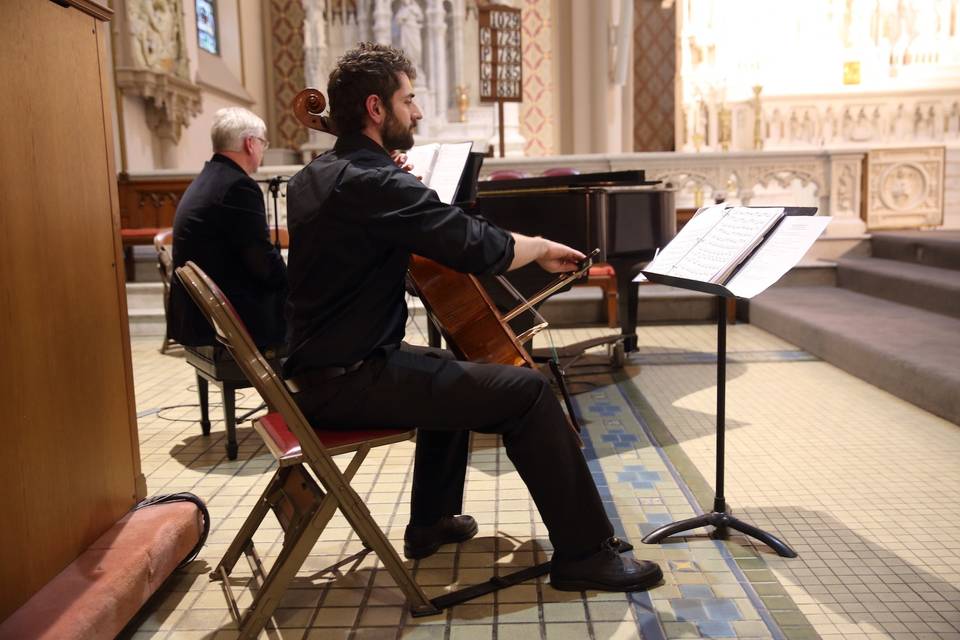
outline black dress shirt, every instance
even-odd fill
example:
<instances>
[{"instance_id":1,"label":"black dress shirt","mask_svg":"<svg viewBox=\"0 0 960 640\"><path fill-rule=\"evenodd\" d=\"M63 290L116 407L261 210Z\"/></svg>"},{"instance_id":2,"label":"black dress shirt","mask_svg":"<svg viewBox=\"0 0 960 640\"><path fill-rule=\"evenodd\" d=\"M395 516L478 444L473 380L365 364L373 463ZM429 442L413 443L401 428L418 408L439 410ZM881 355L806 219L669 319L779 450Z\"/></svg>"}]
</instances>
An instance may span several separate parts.
<instances>
[{"instance_id":1,"label":"black dress shirt","mask_svg":"<svg viewBox=\"0 0 960 640\"><path fill-rule=\"evenodd\" d=\"M364 359L380 347L399 344L404 336L407 313L405 301L405 277L411 253L427 257L456 270L476 274L504 273L512 261L514 240L511 234L479 217L467 215L459 207L443 204L434 192L409 173L398 168L382 147L361 133L339 138L334 149L316 158L290 180L288 187L288 224L290 232L288 318L291 332L289 354L284 371L289 377L320 367L349 365Z\"/></svg>"},{"instance_id":2,"label":"black dress shirt","mask_svg":"<svg viewBox=\"0 0 960 640\"><path fill-rule=\"evenodd\" d=\"M187 189L178 205L174 221L173 260L176 268L191 260L207 273L230 300L258 346L263 347L284 345L286 330L283 310L286 294L286 267L278 250L271 244L266 219L263 194L256 182L235 162L223 155L215 154ZM171 286L168 320L168 334L185 346L216 345L213 330L178 279L174 276Z\"/></svg>"}]
</instances>

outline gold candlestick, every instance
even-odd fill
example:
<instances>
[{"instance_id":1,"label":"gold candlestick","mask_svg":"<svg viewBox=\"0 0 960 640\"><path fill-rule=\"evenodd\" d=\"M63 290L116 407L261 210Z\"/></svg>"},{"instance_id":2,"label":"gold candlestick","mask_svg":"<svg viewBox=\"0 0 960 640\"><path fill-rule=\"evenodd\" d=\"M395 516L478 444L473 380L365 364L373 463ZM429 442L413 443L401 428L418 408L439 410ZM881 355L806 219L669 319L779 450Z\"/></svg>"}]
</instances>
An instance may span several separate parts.
<instances>
[{"instance_id":1,"label":"gold candlestick","mask_svg":"<svg viewBox=\"0 0 960 640\"><path fill-rule=\"evenodd\" d=\"M754 149L759 150L763 148L762 125L762 118L760 96L762 89L762 85L756 85L752 87L754 96L753 100L754 112L754 120L753 143Z\"/></svg>"},{"instance_id":2,"label":"gold candlestick","mask_svg":"<svg viewBox=\"0 0 960 640\"><path fill-rule=\"evenodd\" d=\"M460 85L456 87L456 99L459 111L459 122L466 122L467 118L467 112L469 104L469 100L468 85Z\"/></svg>"},{"instance_id":3,"label":"gold candlestick","mask_svg":"<svg viewBox=\"0 0 960 640\"><path fill-rule=\"evenodd\" d=\"M729 151L732 140L732 111L721 103L719 114L719 141L722 151L726 152Z\"/></svg>"}]
</instances>

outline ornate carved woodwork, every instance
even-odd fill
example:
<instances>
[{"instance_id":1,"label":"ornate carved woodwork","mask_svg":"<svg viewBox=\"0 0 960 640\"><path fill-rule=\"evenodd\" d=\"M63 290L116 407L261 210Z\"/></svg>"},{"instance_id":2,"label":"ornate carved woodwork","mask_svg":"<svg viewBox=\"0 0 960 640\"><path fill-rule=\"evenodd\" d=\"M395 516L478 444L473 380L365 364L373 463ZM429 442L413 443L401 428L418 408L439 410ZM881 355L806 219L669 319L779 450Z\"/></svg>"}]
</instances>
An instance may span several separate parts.
<instances>
[{"instance_id":1,"label":"ornate carved woodwork","mask_svg":"<svg viewBox=\"0 0 960 640\"><path fill-rule=\"evenodd\" d=\"M120 174L118 181L118 188L120 207L121 228L125 230L136 229L152 229L172 227L174 215L180 198L195 176L186 175L167 178L163 177L132 178L126 174ZM146 241L126 244L151 244L152 236Z\"/></svg>"}]
</instances>

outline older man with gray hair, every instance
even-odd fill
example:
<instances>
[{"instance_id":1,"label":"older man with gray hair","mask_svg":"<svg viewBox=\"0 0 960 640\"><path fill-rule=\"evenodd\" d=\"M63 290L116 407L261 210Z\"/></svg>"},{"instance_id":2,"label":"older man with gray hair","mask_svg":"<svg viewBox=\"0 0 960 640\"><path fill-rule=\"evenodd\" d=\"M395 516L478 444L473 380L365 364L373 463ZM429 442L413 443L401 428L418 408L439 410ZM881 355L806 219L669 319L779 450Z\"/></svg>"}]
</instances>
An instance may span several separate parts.
<instances>
[{"instance_id":1,"label":"older man with gray hair","mask_svg":"<svg viewBox=\"0 0 960 640\"><path fill-rule=\"evenodd\" d=\"M264 348L282 346L285 341L286 331L283 310L287 288L286 267L278 250L271 244L262 191L250 175L257 171L268 146L265 123L255 114L238 106L216 111L211 131L211 140L214 154L184 194L178 206L174 221L173 258L176 268L191 260L198 265L220 286L243 320L258 346ZM212 329L178 280L174 279L171 288L168 321L169 335L187 348L217 345Z\"/></svg>"}]
</instances>

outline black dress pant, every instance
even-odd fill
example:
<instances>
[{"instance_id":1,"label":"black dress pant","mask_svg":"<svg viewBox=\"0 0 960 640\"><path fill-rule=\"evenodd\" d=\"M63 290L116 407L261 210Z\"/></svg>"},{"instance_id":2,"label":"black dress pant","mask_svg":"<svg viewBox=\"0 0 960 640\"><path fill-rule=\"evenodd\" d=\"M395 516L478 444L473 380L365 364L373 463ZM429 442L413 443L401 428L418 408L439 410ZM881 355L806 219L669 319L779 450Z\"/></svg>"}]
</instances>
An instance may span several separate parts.
<instances>
[{"instance_id":1,"label":"black dress pant","mask_svg":"<svg viewBox=\"0 0 960 640\"><path fill-rule=\"evenodd\" d=\"M577 440L545 376L527 368L457 361L448 351L404 344L400 348L384 350L367 359L359 369L296 393L296 401L311 423L322 428L418 428L411 505L411 524L432 524L442 516L461 513L470 431L501 434L507 455L527 486L547 528L557 556L579 557L597 548L600 542L614 534Z\"/></svg>"}]
</instances>

